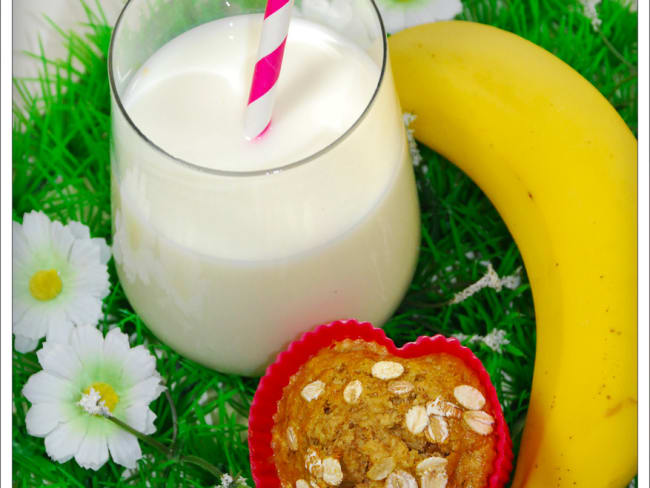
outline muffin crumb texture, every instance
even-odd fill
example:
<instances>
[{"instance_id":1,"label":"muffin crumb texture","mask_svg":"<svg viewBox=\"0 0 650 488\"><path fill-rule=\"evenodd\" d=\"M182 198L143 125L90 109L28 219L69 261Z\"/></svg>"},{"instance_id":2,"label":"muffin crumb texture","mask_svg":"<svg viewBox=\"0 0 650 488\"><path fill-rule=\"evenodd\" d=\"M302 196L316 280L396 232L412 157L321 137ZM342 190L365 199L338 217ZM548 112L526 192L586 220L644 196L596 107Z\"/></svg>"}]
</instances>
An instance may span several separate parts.
<instances>
[{"instance_id":1,"label":"muffin crumb texture","mask_svg":"<svg viewBox=\"0 0 650 488\"><path fill-rule=\"evenodd\" d=\"M272 436L275 463L282 488L326 488L331 486L369 488L485 488L492 470L495 458L494 411L476 374L459 359L445 352L413 358L401 358L390 355L383 346L363 341L346 340L322 350L303 365L285 387L275 415Z\"/></svg>"}]
</instances>

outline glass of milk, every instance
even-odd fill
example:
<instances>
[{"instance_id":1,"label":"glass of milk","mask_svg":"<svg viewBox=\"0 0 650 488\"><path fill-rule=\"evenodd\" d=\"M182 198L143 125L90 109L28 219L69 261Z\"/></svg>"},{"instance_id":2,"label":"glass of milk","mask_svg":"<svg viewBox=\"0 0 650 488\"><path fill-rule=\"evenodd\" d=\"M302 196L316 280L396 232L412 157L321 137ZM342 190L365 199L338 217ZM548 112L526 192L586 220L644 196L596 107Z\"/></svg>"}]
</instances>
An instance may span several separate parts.
<instances>
[{"instance_id":1,"label":"glass of milk","mask_svg":"<svg viewBox=\"0 0 650 488\"><path fill-rule=\"evenodd\" d=\"M110 49L109 66L112 101L112 189L113 245L119 278L130 302L149 328L162 340L183 355L217 370L248 375L259 374L280 350L306 330L332 320L352 318L382 325L397 308L413 276L419 245L419 208L400 107L390 70L385 34L373 0L306 0L295 2L270 127L261 139L249 141L243 135L244 115L260 35L265 2L261 0L131 0L125 7L115 27Z\"/></svg>"}]
</instances>

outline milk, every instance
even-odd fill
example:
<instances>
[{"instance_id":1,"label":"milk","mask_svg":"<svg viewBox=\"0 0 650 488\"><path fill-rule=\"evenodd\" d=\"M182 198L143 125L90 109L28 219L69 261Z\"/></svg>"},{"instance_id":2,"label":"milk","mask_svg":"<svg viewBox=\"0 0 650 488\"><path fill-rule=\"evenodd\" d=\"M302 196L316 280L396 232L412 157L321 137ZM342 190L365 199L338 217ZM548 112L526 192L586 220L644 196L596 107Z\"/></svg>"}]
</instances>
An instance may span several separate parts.
<instances>
[{"instance_id":1,"label":"milk","mask_svg":"<svg viewBox=\"0 0 650 488\"><path fill-rule=\"evenodd\" d=\"M413 275L419 241L419 216L414 180L389 66L375 95L382 70L366 52L336 32L301 18L292 19L270 128L261 139L251 142L243 137L244 112L261 28L261 15L249 14L209 22L178 36L157 51L130 79L119 100L141 134L136 133L113 99L113 196L114 252L120 279L131 304L158 337L184 355L216 369L241 374L258 374L287 343L315 325L337 319L354 318L381 325L397 307Z\"/></svg>"}]
</instances>

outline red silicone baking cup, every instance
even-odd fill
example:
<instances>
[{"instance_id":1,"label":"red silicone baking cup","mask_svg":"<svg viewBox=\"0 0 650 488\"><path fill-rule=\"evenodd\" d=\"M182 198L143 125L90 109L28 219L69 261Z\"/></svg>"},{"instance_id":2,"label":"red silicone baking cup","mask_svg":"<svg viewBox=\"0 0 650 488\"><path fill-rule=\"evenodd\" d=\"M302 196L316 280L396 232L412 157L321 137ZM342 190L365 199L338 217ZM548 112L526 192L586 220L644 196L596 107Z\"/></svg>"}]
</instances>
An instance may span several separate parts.
<instances>
[{"instance_id":1,"label":"red silicone baking cup","mask_svg":"<svg viewBox=\"0 0 650 488\"><path fill-rule=\"evenodd\" d=\"M249 417L249 445L251 466L253 479L257 488L277 488L281 486L273 459L273 450L271 446L273 421L284 387L303 364L322 349L345 339L359 339L385 346L388 352L397 357L410 358L437 353L447 353L459 358L476 373L487 394L487 399L495 415L496 450L497 454L494 465L494 470L488 481L488 488L501 488L508 481L512 466L513 457L511 439L495 389L491 382L489 375L480 361L469 348L462 346L457 339L437 335L432 337L424 336L399 348L385 335L384 331L366 322L360 323L354 320L330 322L304 334L300 339L290 344L287 350L278 355L275 362L268 367L260 382L252 402Z\"/></svg>"}]
</instances>

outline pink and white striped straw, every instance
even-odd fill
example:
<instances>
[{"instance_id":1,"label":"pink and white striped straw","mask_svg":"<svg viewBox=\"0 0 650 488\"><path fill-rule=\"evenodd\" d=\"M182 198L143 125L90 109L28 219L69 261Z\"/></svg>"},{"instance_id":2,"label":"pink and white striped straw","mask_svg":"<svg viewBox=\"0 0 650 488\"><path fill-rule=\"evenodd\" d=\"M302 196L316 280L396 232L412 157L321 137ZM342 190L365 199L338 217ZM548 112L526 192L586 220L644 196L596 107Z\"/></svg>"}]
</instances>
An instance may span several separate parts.
<instances>
[{"instance_id":1,"label":"pink and white striped straw","mask_svg":"<svg viewBox=\"0 0 650 488\"><path fill-rule=\"evenodd\" d=\"M289 25L293 0L268 0L266 7L259 46L245 118L244 131L247 139L252 140L262 135L270 126L273 107L273 97L276 85L280 72Z\"/></svg>"}]
</instances>

